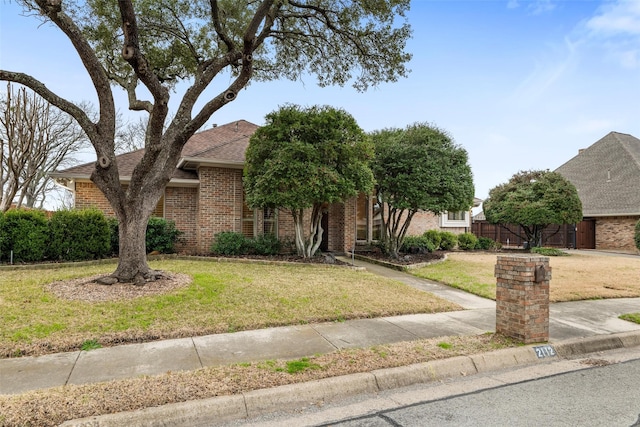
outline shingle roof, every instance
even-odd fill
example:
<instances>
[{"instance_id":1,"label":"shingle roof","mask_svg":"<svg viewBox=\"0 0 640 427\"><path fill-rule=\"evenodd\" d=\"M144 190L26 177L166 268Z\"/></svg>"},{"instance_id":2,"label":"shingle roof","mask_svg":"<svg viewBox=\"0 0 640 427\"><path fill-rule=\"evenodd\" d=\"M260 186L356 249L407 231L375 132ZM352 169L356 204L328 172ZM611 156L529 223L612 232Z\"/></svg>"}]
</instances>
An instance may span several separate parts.
<instances>
[{"instance_id":1,"label":"shingle roof","mask_svg":"<svg viewBox=\"0 0 640 427\"><path fill-rule=\"evenodd\" d=\"M234 122L208 129L194 134L187 142L183 148L181 155L182 159L186 157L204 162L215 162L219 164L234 164L243 163L245 159L245 153L251 136L259 126L244 120L234 121ZM141 149L116 156L119 171L121 178L130 177L134 169L144 154L144 149ZM51 175L60 178L88 178L94 170L95 161L56 172ZM185 179L198 180L197 174L193 171L176 168L172 177L174 179Z\"/></svg>"},{"instance_id":2,"label":"shingle roof","mask_svg":"<svg viewBox=\"0 0 640 427\"><path fill-rule=\"evenodd\" d=\"M640 215L640 139L631 135L615 132L611 132L601 139L559 167L555 170L573 183L576 187L583 206L583 216Z\"/></svg>"}]
</instances>

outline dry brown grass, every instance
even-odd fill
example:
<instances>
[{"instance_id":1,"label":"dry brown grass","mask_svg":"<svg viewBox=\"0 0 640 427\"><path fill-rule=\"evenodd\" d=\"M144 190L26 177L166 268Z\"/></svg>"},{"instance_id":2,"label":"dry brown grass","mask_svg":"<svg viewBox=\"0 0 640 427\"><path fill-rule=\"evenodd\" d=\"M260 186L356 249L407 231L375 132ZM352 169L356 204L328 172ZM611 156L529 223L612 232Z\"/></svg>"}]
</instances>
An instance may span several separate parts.
<instances>
[{"instance_id":1,"label":"dry brown grass","mask_svg":"<svg viewBox=\"0 0 640 427\"><path fill-rule=\"evenodd\" d=\"M288 361L276 360L247 364L208 368L193 371L169 373L164 375L114 381L90 385L73 385L31 392L13 396L0 396L0 426L4 427L25 425L46 427L57 425L67 420L133 410L173 403L240 393L258 389L303 382L325 378L400 366L457 356L479 353L515 345L511 340L490 334L480 336L446 337L385 345L364 349L350 349L303 359L301 365L309 367L293 374L287 372Z\"/></svg>"},{"instance_id":2,"label":"dry brown grass","mask_svg":"<svg viewBox=\"0 0 640 427\"><path fill-rule=\"evenodd\" d=\"M575 253L570 256L550 257L550 265L552 269L552 278L550 284L550 301L555 302L592 299L630 297L640 297L640 257L624 257ZM493 274L497 255L484 253L450 253L447 261L413 271L416 275L439 281L484 296L495 299L495 281Z\"/></svg>"}]
</instances>

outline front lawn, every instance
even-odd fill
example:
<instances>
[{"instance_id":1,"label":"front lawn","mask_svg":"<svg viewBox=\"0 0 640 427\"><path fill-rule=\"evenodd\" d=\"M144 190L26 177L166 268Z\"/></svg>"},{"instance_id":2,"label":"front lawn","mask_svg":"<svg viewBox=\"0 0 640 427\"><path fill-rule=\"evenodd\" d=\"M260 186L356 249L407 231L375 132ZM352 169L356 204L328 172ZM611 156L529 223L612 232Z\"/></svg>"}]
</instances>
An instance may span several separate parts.
<instances>
[{"instance_id":1,"label":"front lawn","mask_svg":"<svg viewBox=\"0 0 640 427\"><path fill-rule=\"evenodd\" d=\"M565 257L550 257L550 266L552 270L552 277L550 283L550 302L556 302L593 299L629 297L640 297L640 258L573 254ZM497 259L497 254L479 253L450 253L446 261L410 271L416 276L433 280L491 299L495 299L496 285L494 270Z\"/></svg>"},{"instance_id":2,"label":"front lawn","mask_svg":"<svg viewBox=\"0 0 640 427\"><path fill-rule=\"evenodd\" d=\"M254 263L167 260L151 262L151 266L156 269L189 274L194 279L188 286L163 294L118 301L90 302L62 299L51 292L47 285L51 282L112 272L116 264L45 269L3 270L0 275L0 357L31 355L80 349L84 343L104 345L238 331L284 325L417 313L439 312L461 309L454 304L400 283L365 272L336 267L309 265L271 265Z\"/></svg>"}]
</instances>

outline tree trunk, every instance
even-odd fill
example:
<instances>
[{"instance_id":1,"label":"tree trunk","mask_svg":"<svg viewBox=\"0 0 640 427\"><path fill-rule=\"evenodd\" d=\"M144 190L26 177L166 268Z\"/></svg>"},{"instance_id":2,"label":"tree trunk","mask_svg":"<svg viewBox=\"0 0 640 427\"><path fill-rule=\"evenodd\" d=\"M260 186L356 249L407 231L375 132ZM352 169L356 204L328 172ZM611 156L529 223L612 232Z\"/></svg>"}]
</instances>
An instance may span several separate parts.
<instances>
[{"instance_id":1,"label":"tree trunk","mask_svg":"<svg viewBox=\"0 0 640 427\"><path fill-rule=\"evenodd\" d=\"M533 247L538 247L542 246L542 242L543 232L547 225L533 225L531 226L520 224L525 233L526 239L530 248Z\"/></svg>"},{"instance_id":2,"label":"tree trunk","mask_svg":"<svg viewBox=\"0 0 640 427\"><path fill-rule=\"evenodd\" d=\"M388 211L385 219L384 213L385 209L383 206L381 212L384 240L383 250L388 255L394 259L398 259L400 250L404 241L408 229L416 210L409 210L393 208L386 204ZM407 214L403 220L403 216L406 211Z\"/></svg>"},{"instance_id":3,"label":"tree trunk","mask_svg":"<svg viewBox=\"0 0 640 427\"><path fill-rule=\"evenodd\" d=\"M311 227L307 247L307 252L306 257L313 257L321 245L323 232L324 231L321 225L322 213L322 204L314 204L311 220Z\"/></svg>"},{"instance_id":4,"label":"tree trunk","mask_svg":"<svg viewBox=\"0 0 640 427\"><path fill-rule=\"evenodd\" d=\"M146 254L146 228L149 217L137 216L129 213L127 217L119 220L119 260L117 268L112 276L120 282L132 282L138 285L144 284L145 278L147 278L151 270L148 265Z\"/></svg>"},{"instance_id":5,"label":"tree trunk","mask_svg":"<svg viewBox=\"0 0 640 427\"><path fill-rule=\"evenodd\" d=\"M304 234L304 209L292 209L291 211L294 222L296 250L298 255L307 258L313 257L317 251L322 241L323 229L321 225L322 211L322 204L315 204L312 211L310 227L308 236Z\"/></svg>"},{"instance_id":6,"label":"tree trunk","mask_svg":"<svg viewBox=\"0 0 640 427\"><path fill-rule=\"evenodd\" d=\"M298 255L304 257L304 252L305 242L303 230L303 221L304 213L303 209L292 209L291 213L292 213L294 224L295 237L296 251Z\"/></svg>"},{"instance_id":7,"label":"tree trunk","mask_svg":"<svg viewBox=\"0 0 640 427\"><path fill-rule=\"evenodd\" d=\"M146 244L146 230L148 221L163 193L166 184L169 180L166 173L147 169L143 175L133 176L125 192L111 167L102 169L98 166L91 178L105 195L114 209L118 221L119 237L119 257L117 269L109 276L112 282L132 283L143 286L146 281L151 281L160 278L162 274L151 269L147 263ZM176 163L176 159L170 159Z\"/></svg>"}]
</instances>

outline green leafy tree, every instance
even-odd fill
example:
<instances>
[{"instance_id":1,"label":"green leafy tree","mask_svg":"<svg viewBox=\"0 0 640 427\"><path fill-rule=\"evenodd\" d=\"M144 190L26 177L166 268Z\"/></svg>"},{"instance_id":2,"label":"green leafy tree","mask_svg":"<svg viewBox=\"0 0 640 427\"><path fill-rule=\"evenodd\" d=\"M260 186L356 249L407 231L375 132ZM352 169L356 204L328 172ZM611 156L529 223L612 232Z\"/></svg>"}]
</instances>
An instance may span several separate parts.
<instances>
[{"instance_id":1,"label":"green leafy tree","mask_svg":"<svg viewBox=\"0 0 640 427\"><path fill-rule=\"evenodd\" d=\"M544 229L550 225L574 224L582 220L582 205L574 185L560 174L546 170L534 170L530 171L522 171L512 176L509 181L490 190L488 199L484 200L483 207L488 222L495 224L519 224L525 232L523 237L531 247L543 246L542 235Z\"/></svg>"},{"instance_id":2,"label":"green leafy tree","mask_svg":"<svg viewBox=\"0 0 640 427\"><path fill-rule=\"evenodd\" d=\"M474 194L473 180L466 150L455 144L449 135L444 131L424 123L417 123L402 129L386 129L372 134L375 147L375 159L372 167L377 185L377 197L382 206L381 210L383 230L381 243L383 250L396 259L414 214L421 210L439 214L445 211L468 211L472 205Z\"/></svg>"},{"instance_id":3,"label":"green leafy tree","mask_svg":"<svg viewBox=\"0 0 640 427\"><path fill-rule=\"evenodd\" d=\"M341 202L362 192L372 192L373 178L369 165L373 150L368 137L357 124L353 117L344 111L328 107L314 107L303 109L297 106L286 106L266 116L266 125L258 129L252 137L247 151L244 182L249 206L258 208L267 206L276 207L290 212L294 219L296 248L299 256L312 257L320 246L323 232L321 225L322 213L330 203ZM308 232L304 228L305 209L311 211Z\"/></svg>"},{"instance_id":4,"label":"green leafy tree","mask_svg":"<svg viewBox=\"0 0 640 427\"><path fill-rule=\"evenodd\" d=\"M404 49L411 32L404 13L409 9L409 0L362 1L358 0L208 0L137 0L69 2L62 0L19 0L26 12L58 27L70 40L93 84L98 100L99 114L95 117L77 104L49 90L45 84L32 76L16 71L0 70L0 79L26 85L53 105L72 116L84 131L96 153L96 165L90 178L104 194L119 220L119 263L112 276L120 281L143 283L158 276L147 264L145 242L146 224L177 164L184 144L217 111L235 99L252 80L269 81L284 78L295 80L309 73L316 76L320 86L351 83L359 91L381 82L391 82L407 75L406 63L411 57ZM145 153L133 171L130 183L126 189L120 185L115 148L117 111L113 91L118 86L126 91L130 109L146 113ZM169 101L178 81L187 82L186 90L182 93L175 111L169 111Z\"/></svg>"}]
</instances>

